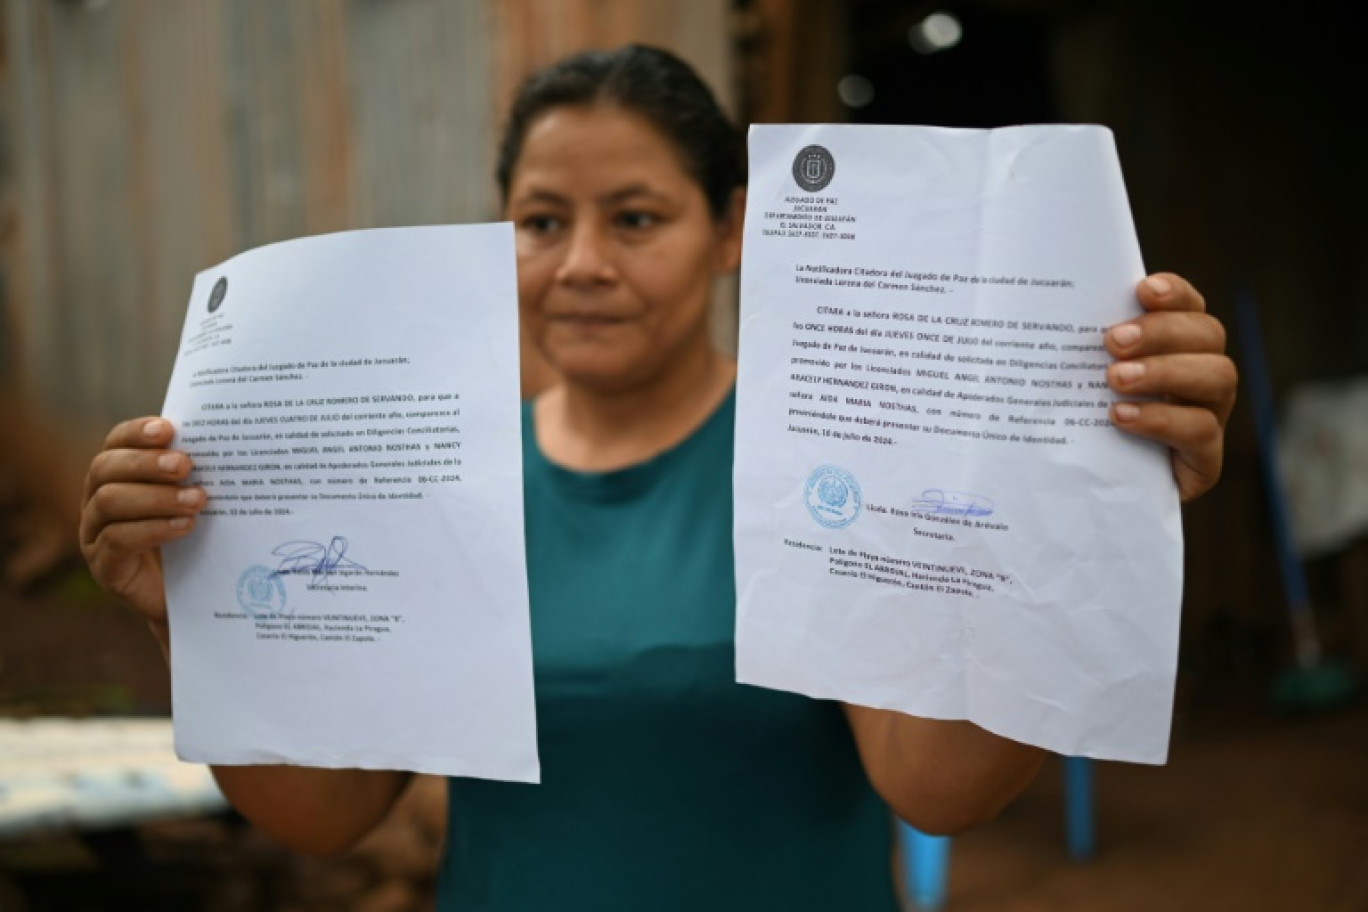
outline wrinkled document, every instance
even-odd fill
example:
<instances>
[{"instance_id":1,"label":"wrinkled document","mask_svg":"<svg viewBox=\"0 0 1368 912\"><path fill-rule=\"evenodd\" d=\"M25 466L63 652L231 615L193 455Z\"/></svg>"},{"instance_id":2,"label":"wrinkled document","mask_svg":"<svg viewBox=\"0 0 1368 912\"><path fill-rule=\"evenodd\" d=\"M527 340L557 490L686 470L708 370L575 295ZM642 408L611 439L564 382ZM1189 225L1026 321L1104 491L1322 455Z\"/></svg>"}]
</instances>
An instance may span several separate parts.
<instances>
[{"instance_id":1,"label":"wrinkled document","mask_svg":"<svg viewBox=\"0 0 1368 912\"><path fill-rule=\"evenodd\" d=\"M175 742L180 757L196 762L388 769L535 782L538 775L523 526L515 259L511 225L501 224L356 231L301 239L251 250L197 276L164 408L210 499L195 531L164 552L170 626Z\"/></svg>"},{"instance_id":2,"label":"wrinkled document","mask_svg":"<svg viewBox=\"0 0 1368 912\"><path fill-rule=\"evenodd\" d=\"M970 720L989 731L1064 754L1153 763L1166 759L1174 690L1181 592L1182 542L1178 500L1166 451L1111 426L1103 330L1140 313L1133 288L1144 272L1110 132L1098 126L1030 126L987 131L908 127L803 125L753 127L743 268L735 482L738 681L932 718Z\"/></svg>"}]
</instances>

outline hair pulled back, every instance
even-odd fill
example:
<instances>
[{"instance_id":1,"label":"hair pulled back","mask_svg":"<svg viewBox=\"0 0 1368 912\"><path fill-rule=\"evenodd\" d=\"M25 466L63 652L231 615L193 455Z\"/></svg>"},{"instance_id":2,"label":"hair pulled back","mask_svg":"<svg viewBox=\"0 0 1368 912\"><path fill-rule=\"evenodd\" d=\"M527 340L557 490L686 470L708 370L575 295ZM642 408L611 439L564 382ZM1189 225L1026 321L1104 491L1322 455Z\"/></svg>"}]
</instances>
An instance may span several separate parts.
<instances>
[{"instance_id":1,"label":"hair pulled back","mask_svg":"<svg viewBox=\"0 0 1368 912\"><path fill-rule=\"evenodd\" d=\"M511 107L498 154L496 176L503 200L507 200L512 175L529 129L538 117L557 107L613 104L646 120L668 140L678 154L685 169L702 189L714 219L727 215L732 192L746 182L741 134L722 112L710 90L688 64L660 48L633 44L610 51L590 51L567 57L531 75L522 85Z\"/></svg>"}]
</instances>

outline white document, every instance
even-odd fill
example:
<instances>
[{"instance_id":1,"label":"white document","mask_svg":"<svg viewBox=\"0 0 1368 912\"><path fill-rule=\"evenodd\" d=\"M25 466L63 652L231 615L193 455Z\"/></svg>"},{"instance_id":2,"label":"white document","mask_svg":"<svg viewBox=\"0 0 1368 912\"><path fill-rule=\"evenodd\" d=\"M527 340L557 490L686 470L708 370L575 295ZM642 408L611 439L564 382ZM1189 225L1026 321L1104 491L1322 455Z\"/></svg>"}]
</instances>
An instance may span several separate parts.
<instances>
[{"instance_id":1,"label":"white document","mask_svg":"<svg viewBox=\"0 0 1368 912\"><path fill-rule=\"evenodd\" d=\"M499 224L357 231L302 239L251 250L197 276L164 410L210 499L195 532L165 550L177 752L186 760L219 764L282 763L323 767L393 769L531 782L538 780L523 519L514 246L511 225Z\"/></svg>"},{"instance_id":2,"label":"white document","mask_svg":"<svg viewBox=\"0 0 1368 912\"><path fill-rule=\"evenodd\" d=\"M967 719L998 734L1064 754L1155 763L1166 759L1174 687L1181 592L1182 542L1178 500L1166 452L1109 425L1103 329L1141 313L1133 293L1143 269L1111 135L1101 127L1018 127L985 132L903 126L754 126L743 266L736 465L737 676L743 682L940 719Z\"/></svg>"}]
</instances>

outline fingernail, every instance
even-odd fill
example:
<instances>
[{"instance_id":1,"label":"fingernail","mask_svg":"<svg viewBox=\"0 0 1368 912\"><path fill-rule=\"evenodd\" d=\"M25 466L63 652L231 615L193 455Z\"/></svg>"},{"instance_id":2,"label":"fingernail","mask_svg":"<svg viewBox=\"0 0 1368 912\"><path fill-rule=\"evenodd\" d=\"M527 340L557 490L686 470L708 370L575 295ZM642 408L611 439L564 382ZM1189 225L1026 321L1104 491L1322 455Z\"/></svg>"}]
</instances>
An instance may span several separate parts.
<instances>
[{"instance_id":1,"label":"fingernail","mask_svg":"<svg viewBox=\"0 0 1368 912\"><path fill-rule=\"evenodd\" d=\"M1159 298L1163 298L1171 292L1172 286L1168 280L1157 276L1152 276L1145 279L1145 283L1154 295Z\"/></svg>"},{"instance_id":2,"label":"fingernail","mask_svg":"<svg viewBox=\"0 0 1368 912\"><path fill-rule=\"evenodd\" d=\"M149 421L144 425L143 430L144 435L150 438L159 436L164 431L164 422L159 419L154 419Z\"/></svg>"},{"instance_id":3,"label":"fingernail","mask_svg":"<svg viewBox=\"0 0 1368 912\"><path fill-rule=\"evenodd\" d=\"M1141 336L1142 332L1140 326L1134 323L1127 323L1114 327L1111 331L1111 336L1114 342L1120 346L1124 347L1128 347L1136 343Z\"/></svg>"},{"instance_id":4,"label":"fingernail","mask_svg":"<svg viewBox=\"0 0 1368 912\"><path fill-rule=\"evenodd\" d=\"M182 530L186 528L190 525L190 517L178 517L169 520L169 524L173 529Z\"/></svg>"},{"instance_id":5,"label":"fingernail","mask_svg":"<svg viewBox=\"0 0 1368 912\"><path fill-rule=\"evenodd\" d=\"M1132 421L1139 417L1140 411L1139 407L1129 402L1121 402L1116 405L1114 410L1116 417L1119 421L1126 422Z\"/></svg>"},{"instance_id":6,"label":"fingernail","mask_svg":"<svg viewBox=\"0 0 1368 912\"><path fill-rule=\"evenodd\" d=\"M166 453L158 457L157 463L159 468L166 472L175 472L180 466L181 457L177 454L171 453Z\"/></svg>"},{"instance_id":7,"label":"fingernail","mask_svg":"<svg viewBox=\"0 0 1368 912\"><path fill-rule=\"evenodd\" d=\"M1138 380L1144 375L1146 368L1143 363L1135 362L1126 362L1118 364L1115 368L1115 372L1117 376L1122 383L1130 384Z\"/></svg>"},{"instance_id":8,"label":"fingernail","mask_svg":"<svg viewBox=\"0 0 1368 912\"><path fill-rule=\"evenodd\" d=\"M178 502L187 506L196 504L201 500L202 494L200 489L187 487L179 490L176 496Z\"/></svg>"}]
</instances>

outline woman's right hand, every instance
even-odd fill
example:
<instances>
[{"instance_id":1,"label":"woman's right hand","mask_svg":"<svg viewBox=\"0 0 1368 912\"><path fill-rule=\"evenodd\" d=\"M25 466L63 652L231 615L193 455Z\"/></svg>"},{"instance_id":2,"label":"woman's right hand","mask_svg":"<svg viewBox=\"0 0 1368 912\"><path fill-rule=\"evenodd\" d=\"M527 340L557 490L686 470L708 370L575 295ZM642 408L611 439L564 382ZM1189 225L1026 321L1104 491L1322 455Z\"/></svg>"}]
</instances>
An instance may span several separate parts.
<instances>
[{"instance_id":1,"label":"woman's right hand","mask_svg":"<svg viewBox=\"0 0 1368 912\"><path fill-rule=\"evenodd\" d=\"M129 419L111 429L103 449L92 461L86 477L80 525L80 541L83 554L98 584L124 600L148 621L165 649L166 645L166 606L159 546L186 535L194 526L196 517L207 501L203 489L182 484L193 468L188 454L169 449L174 434L170 423L159 417Z\"/></svg>"}]
</instances>

